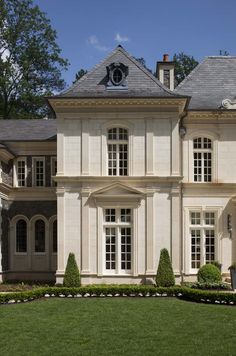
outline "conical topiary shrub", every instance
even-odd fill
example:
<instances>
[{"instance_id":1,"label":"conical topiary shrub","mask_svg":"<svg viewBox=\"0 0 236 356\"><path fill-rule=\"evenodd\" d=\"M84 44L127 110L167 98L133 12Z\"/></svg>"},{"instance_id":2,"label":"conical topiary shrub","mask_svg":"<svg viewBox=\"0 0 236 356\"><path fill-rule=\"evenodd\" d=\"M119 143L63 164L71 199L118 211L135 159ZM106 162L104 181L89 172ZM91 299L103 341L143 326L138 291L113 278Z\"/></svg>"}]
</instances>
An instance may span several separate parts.
<instances>
[{"instance_id":1,"label":"conical topiary shrub","mask_svg":"<svg viewBox=\"0 0 236 356\"><path fill-rule=\"evenodd\" d=\"M156 285L159 287L170 287L175 285L175 279L171 263L169 254L167 248L166 250L165 248L161 250L160 255L159 263L157 272L156 277Z\"/></svg>"},{"instance_id":2,"label":"conical topiary shrub","mask_svg":"<svg viewBox=\"0 0 236 356\"><path fill-rule=\"evenodd\" d=\"M76 261L74 253L70 253L68 257L63 284L66 287L79 287L81 284L80 274Z\"/></svg>"}]
</instances>

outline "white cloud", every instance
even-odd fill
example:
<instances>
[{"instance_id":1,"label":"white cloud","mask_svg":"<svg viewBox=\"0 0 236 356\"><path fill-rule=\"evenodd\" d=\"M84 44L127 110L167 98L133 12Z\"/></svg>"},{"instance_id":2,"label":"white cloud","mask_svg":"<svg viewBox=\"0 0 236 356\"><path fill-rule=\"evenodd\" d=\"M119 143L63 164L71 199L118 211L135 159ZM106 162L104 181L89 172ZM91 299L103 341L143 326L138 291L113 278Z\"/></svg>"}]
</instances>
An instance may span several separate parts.
<instances>
[{"instance_id":1,"label":"white cloud","mask_svg":"<svg viewBox=\"0 0 236 356\"><path fill-rule=\"evenodd\" d=\"M120 32L116 33L115 40L116 41L120 43L125 42L129 42L130 40L131 39L126 36L122 36L118 33Z\"/></svg>"},{"instance_id":2,"label":"white cloud","mask_svg":"<svg viewBox=\"0 0 236 356\"><path fill-rule=\"evenodd\" d=\"M86 41L96 49L100 51L104 51L104 52L109 50L109 48L103 45L101 45L99 41L95 35L91 35L88 39L88 41Z\"/></svg>"}]
</instances>

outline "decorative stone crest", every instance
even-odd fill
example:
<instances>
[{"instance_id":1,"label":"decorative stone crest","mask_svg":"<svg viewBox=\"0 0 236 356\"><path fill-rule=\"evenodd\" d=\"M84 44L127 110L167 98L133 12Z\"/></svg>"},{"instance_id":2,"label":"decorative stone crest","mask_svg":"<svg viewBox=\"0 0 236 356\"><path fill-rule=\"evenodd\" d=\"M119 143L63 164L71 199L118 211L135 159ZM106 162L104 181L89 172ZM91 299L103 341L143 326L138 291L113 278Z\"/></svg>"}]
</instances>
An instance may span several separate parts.
<instances>
[{"instance_id":1,"label":"decorative stone crest","mask_svg":"<svg viewBox=\"0 0 236 356\"><path fill-rule=\"evenodd\" d=\"M116 62L115 63L111 63L110 65L106 67L107 71L108 79L107 88L110 89L126 89L127 87L127 83L126 78L128 74L128 66L126 66L122 63Z\"/></svg>"}]
</instances>

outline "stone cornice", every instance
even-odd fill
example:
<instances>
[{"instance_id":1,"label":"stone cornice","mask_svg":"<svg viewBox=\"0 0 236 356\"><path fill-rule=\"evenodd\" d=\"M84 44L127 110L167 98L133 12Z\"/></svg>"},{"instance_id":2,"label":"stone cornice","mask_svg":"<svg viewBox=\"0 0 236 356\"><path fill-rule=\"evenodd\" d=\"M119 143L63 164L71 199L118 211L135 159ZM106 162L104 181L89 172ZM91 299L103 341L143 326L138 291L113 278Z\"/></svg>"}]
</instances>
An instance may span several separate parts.
<instances>
[{"instance_id":1,"label":"stone cornice","mask_svg":"<svg viewBox=\"0 0 236 356\"><path fill-rule=\"evenodd\" d=\"M200 122L204 120L209 120L209 122L214 123L218 123L228 121L226 120L231 121L236 119L236 110L209 110L203 111L205 110L199 111L201 110L197 111L189 111L188 110L187 115L184 119L185 124L186 123L191 122L191 123Z\"/></svg>"},{"instance_id":2,"label":"stone cornice","mask_svg":"<svg viewBox=\"0 0 236 356\"><path fill-rule=\"evenodd\" d=\"M9 200L24 200L30 201L39 200L41 201L56 200L56 188L54 187L25 187L15 188L17 187L12 187L9 191L9 192L8 196Z\"/></svg>"},{"instance_id":3,"label":"stone cornice","mask_svg":"<svg viewBox=\"0 0 236 356\"><path fill-rule=\"evenodd\" d=\"M223 197L236 196L236 183L183 183L182 186L183 197L188 196L188 197L192 197L199 196L197 197L206 196Z\"/></svg>"},{"instance_id":4,"label":"stone cornice","mask_svg":"<svg viewBox=\"0 0 236 356\"><path fill-rule=\"evenodd\" d=\"M165 177L159 176L127 176L123 177L119 176L57 176L52 178L59 184L68 183L89 183L105 183L109 184L116 183L124 184L135 183L155 183L166 184L170 185L171 184L175 184L181 182L183 177L181 176L163 176Z\"/></svg>"},{"instance_id":5,"label":"stone cornice","mask_svg":"<svg viewBox=\"0 0 236 356\"><path fill-rule=\"evenodd\" d=\"M176 108L181 113L184 109L188 98L174 98L170 97L160 98L149 98L151 97L143 98L68 98L64 98L53 97L47 99L55 112L60 112L77 109L78 110L88 109L92 111L94 109L105 109L113 107L124 109L132 107L155 107L155 109L166 107L172 108Z\"/></svg>"}]
</instances>

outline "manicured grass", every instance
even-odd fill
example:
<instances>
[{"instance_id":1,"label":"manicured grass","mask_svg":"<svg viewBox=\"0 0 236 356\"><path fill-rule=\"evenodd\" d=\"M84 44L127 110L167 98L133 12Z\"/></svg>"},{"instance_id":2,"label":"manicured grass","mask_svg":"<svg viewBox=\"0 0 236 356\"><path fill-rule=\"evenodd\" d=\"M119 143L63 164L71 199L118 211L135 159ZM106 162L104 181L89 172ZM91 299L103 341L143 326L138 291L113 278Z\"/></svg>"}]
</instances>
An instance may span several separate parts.
<instances>
[{"instance_id":1,"label":"manicured grass","mask_svg":"<svg viewBox=\"0 0 236 356\"><path fill-rule=\"evenodd\" d=\"M236 308L228 306L199 304L187 302L173 298L120 298L56 299L50 298L24 304L6 305L0 305L0 354L5 356L10 355L31 355L61 355L65 356L74 355L159 355L199 355L203 356L220 355L224 356L235 355L236 335Z\"/></svg>"}]
</instances>

